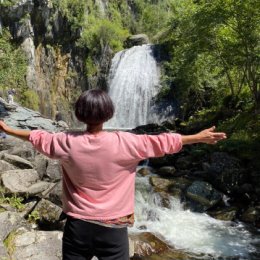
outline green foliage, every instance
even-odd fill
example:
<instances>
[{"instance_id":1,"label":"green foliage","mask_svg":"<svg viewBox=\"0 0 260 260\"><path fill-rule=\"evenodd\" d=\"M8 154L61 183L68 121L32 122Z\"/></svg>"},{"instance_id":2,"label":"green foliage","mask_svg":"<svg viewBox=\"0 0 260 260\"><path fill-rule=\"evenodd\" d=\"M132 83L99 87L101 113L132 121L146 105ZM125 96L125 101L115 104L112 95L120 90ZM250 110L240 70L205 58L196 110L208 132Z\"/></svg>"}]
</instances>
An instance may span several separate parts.
<instances>
[{"instance_id":1,"label":"green foliage","mask_svg":"<svg viewBox=\"0 0 260 260\"><path fill-rule=\"evenodd\" d=\"M76 0L55 0L54 3L55 7L57 7L60 11L67 19L70 22L72 30L76 30L81 28L84 24L85 22L86 12L87 4L86 6L86 1Z\"/></svg>"},{"instance_id":2,"label":"green foliage","mask_svg":"<svg viewBox=\"0 0 260 260\"><path fill-rule=\"evenodd\" d=\"M38 94L33 90L31 89L26 89L21 93L21 97L20 101L22 105L29 108L37 111L38 109L39 111L39 104L40 102Z\"/></svg>"},{"instance_id":3,"label":"green foliage","mask_svg":"<svg viewBox=\"0 0 260 260\"><path fill-rule=\"evenodd\" d=\"M21 89L26 87L26 83L25 79L27 68L27 63L25 55L21 49L16 45L11 43L11 37L9 32L5 28L0 38L0 90L13 89Z\"/></svg>"},{"instance_id":4,"label":"green foliage","mask_svg":"<svg viewBox=\"0 0 260 260\"><path fill-rule=\"evenodd\" d=\"M259 107L259 62L260 58L259 53L260 27L259 25L260 15L258 11L260 6L259 1L253 0L238 1L232 0L226 1L222 0L206 1L188 1L173 1L172 8L173 16L169 24L168 35L160 40L166 42L171 50L172 60L166 66L172 81L177 87L176 91L179 95L180 99L182 103L187 102L189 98L193 97L193 111L205 105L205 101L210 100L214 105L221 104L222 98L230 94L233 99L241 99L246 88L248 94L254 99L255 105Z\"/></svg>"},{"instance_id":5,"label":"green foliage","mask_svg":"<svg viewBox=\"0 0 260 260\"><path fill-rule=\"evenodd\" d=\"M28 217L28 221L32 223L36 223L40 218L40 215L38 211L37 210L33 210L29 215Z\"/></svg>"},{"instance_id":6,"label":"green foliage","mask_svg":"<svg viewBox=\"0 0 260 260\"><path fill-rule=\"evenodd\" d=\"M86 60L87 76L91 76L90 77L95 75L98 71L97 65L95 65L93 61L89 56Z\"/></svg>"},{"instance_id":7,"label":"green foliage","mask_svg":"<svg viewBox=\"0 0 260 260\"><path fill-rule=\"evenodd\" d=\"M17 231L12 231L12 233L11 231L5 239L4 239L3 243L5 247L6 248L9 255L12 255L15 250L14 240L18 233Z\"/></svg>"},{"instance_id":8,"label":"green foliage","mask_svg":"<svg viewBox=\"0 0 260 260\"><path fill-rule=\"evenodd\" d=\"M24 208L24 204L22 203L24 199L22 197L18 197L15 195L11 197L2 196L0 199L0 203L5 203L9 204L13 207L19 211L22 211Z\"/></svg>"},{"instance_id":9,"label":"green foliage","mask_svg":"<svg viewBox=\"0 0 260 260\"><path fill-rule=\"evenodd\" d=\"M85 46L89 49L91 53L95 54L100 53L100 51L104 49L107 45L111 47L113 51L118 51L123 49L123 43L126 38L129 34L127 30L123 28L120 24L115 23L105 18L98 19L98 20L94 17L89 17L88 25L83 32L80 42L81 45Z\"/></svg>"},{"instance_id":10,"label":"green foliage","mask_svg":"<svg viewBox=\"0 0 260 260\"><path fill-rule=\"evenodd\" d=\"M7 7L12 6L19 2L18 0L3 0L0 2L0 6L2 6Z\"/></svg>"}]
</instances>

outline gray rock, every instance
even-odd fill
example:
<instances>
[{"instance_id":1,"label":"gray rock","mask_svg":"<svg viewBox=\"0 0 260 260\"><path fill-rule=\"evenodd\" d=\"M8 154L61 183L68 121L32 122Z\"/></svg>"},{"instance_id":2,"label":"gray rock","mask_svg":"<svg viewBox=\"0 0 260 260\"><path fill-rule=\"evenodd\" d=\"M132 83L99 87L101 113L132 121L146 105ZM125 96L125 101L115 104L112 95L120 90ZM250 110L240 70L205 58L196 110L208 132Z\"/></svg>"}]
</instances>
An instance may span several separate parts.
<instances>
[{"instance_id":1,"label":"gray rock","mask_svg":"<svg viewBox=\"0 0 260 260\"><path fill-rule=\"evenodd\" d=\"M13 240L13 246L14 250L11 255L12 259L27 260L41 260L45 259L52 260L61 260L62 256L61 248L62 240L62 232L58 231L29 231L25 229L18 229Z\"/></svg>"},{"instance_id":2,"label":"gray rock","mask_svg":"<svg viewBox=\"0 0 260 260\"><path fill-rule=\"evenodd\" d=\"M9 163L3 160L0 160L0 176L3 172L7 171L12 170L14 170L18 168L12 164Z\"/></svg>"},{"instance_id":3,"label":"gray rock","mask_svg":"<svg viewBox=\"0 0 260 260\"><path fill-rule=\"evenodd\" d=\"M39 219L38 221L42 224L40 225L45 225L50 229L58 228L58 226L60 226L59 220L60 214L61 216L62 211L61 207L60 207L45 199L42 199L37 205L34 210L35 212L36 210L39 214Z\"/></svg>"},{"instance_id":4,"label":"gray rock","mask_svg":"<svg viewBox=\"0 0 260 260\"><path fill-rule=\"evenodd\" d=\"M5 154L4 155L2 158L2 159L11 164L12 164L17 167L21 169L32 169L33 167L32 163L31 163L27 160L24 159L20 157L15 155Z\"/></svg>"},{"instance_id":5,"label":"gray rock","mask_svg":"<svg viewBox=\"0 0 260 260\"><path fill-rule=\"evenodd\" d=\"M23 19L18 22L14 28L15 29L14 32L16 38L26 39L27 38L34 35L34 32L31 23L30 19L26 18L28 19Z\"/></svg>"},{"instance_id":6,"label":"gray rock","mask_svg":"<svg viewBox=\"0 0 260 260\"><path fill-rule=\"evenodd\" d=\"M18 227L18 224L20 227L21 223L25 222L22 217L21 214L14 212L5 211L5 212L0 213L0 221L1 225L0 232L0 244L1 244L11 231Z\"/></svg>"},{"instance_id":7,"label":"gray rock","mask_svg":"<svg viewBox=\"0 0 260 260\"><path fill-rule=\"evenodd\" d=\"M56 185L51 191L48 195L48 199L55 204L61 207L62 207L62 181L58 182L60 183L54 184Z\"/></svg>"},{"instance_id":8,"label":"gray rock","mask_svg":"<svg viewBox=\"0 0 260 260\"><path fill-rule=\"evenodd\" d=\"M57 181L61 179L62 171L61 172L61 167L59 161L55 160L48 159L47 169L46 170L46 174L43 176L48 178L48 180L56 182Z\"/></svg>"},{"instance_id":9,"label":"gray rock","mask_svg":"<svg viewBox=\"0 0 260 260\"><path fill-rule=\"evenodd\" d=\"M50 183L46 182L39 181L39 177L37 172L36 171L32 169L27 169L29 170L14 170L8 171L3 173L1 177L4 189L5 188L5 193L14 193L21 196L26 195L35 195L41 193L50 187L51 185Z\"/></svg>"},{"instance_id":10,"label":"gray rock","mask_svg":"<svg viewBox=\"0 0 260 260\"><path fill-rule=\"evenodd\" d=\"M33 160L35 156L35 150L33 148L31 143L29 142L22 141L18 146L15 146L10 149L9 149L7 153L9 154L18 156L24 159L31 160Z\"/></svg>"},{"instance_id":11,"label":"gray rock","mask_svg":"<svg viewBox=\"0 0 260 260\"><path fill-rule=\"evenodd\" d=\"M220 201L222 197L222 194L212 187L212 185L206 182L200 181L194 181L188 188L186 192L186 196L192 200L199 203L208 208L212 207Z\"/></svg>"},{"instance_id":12,"label":"gray rock","mask_svg":"<svg viewBox=\"0 0 260 260\"><path fill-rule=\"evenodd\" d=\"M9 149L13 149L15 147L21 147L23 144L25 142L17 138L11 137L13 136L9 136L5 139L0 139L0 151L6 151L8 154Z\"/></svg>"},{"instance_id":13,"label":"gray rock","mask_svg":"<svg viewBox=\"0 0 260 260\"><path fill-rule=\"evenodd\" d=\"M44 178L43 177L46 173L46 171L48 163L48 158L42 154L39 154L35 156L35 158L34 162L35 168L37 172L39 175L40 179Z\"/></svg>"},{"instance_id":14,"label":"gray rock","mask_svg":"<svg viewBox=\"0 0 260 260\"><path fill-rule=\"evenodd\" d=\"M149 43L149 39L147 35L145 34L140 34L136 35L133 35L127 38L126 43L126 45L128 48L139 45L147 44Z\"/></svg>"}]
</instances>

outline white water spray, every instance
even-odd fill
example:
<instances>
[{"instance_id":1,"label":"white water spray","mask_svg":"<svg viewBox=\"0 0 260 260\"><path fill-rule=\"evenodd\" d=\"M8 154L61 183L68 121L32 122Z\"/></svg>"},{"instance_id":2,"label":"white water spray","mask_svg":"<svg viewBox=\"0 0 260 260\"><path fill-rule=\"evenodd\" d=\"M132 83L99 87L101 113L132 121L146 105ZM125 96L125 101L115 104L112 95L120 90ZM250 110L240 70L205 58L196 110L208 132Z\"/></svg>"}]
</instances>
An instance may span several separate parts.
<instances>
[{"instance_id":1,"label":"white water spray","mask_svg":"<svg viewBox=\"0 0 260 260\"><path fill-rule=\"evenodd\" d=\"M158 91L159 79L159 70L154 57L152 47L151 45L134 46L127 50L122 51L116 54L112 61L109 79L109 94L115 105L116 109L114 117L106 124L106 127L117 128L133 128L139 125L147 124L149 120L152 98L155 97Z\"/></svg>"},{"instance_id":2,"label":"white water spray","mask_svg":"<svg viewBox=\"0 0 260 260\"><path fill-rule=\"evenodd\" d=\"M135 226L129 232L142 232L139 227L146 227L146 231L153 233L162 238L167 243L177 249L192 253L209 255L223 259L229 259L235 257L238 259L248 260L250 252L254 252L255 248L252 244L255 242L250 233L241 223L236 223L228 221L222 221L212 218L206 214L195 213L188 210L184 210L182 205L178 199L172 197L170 203L170 208L163 208L160 196L153 192L147 177L136 177L136 206L135 211L136 221Z\"/></svg>"}]
</instances>

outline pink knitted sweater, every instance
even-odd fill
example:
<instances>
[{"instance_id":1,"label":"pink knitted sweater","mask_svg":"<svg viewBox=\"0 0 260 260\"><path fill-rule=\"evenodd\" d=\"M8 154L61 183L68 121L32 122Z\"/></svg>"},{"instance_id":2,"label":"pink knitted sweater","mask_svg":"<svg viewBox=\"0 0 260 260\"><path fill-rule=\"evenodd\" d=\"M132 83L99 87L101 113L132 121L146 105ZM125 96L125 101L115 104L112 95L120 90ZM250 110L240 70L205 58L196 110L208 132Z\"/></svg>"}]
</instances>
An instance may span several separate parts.
<instances>
[{"instance_id":1,"label":"pink knitted sweater","mask_svg":"<svg viewBox=\"0 0 260 260\"><path fill-rule=\"evenodd\" d=\"M95 135L87 132L69 133L51 133L41 130L33 130L30 134L30 141L38 151L53 159L59 159L61 163L63 174L63 209L65 213L75 218L81 219L104 220L114 219L134 213L134 201L135 175L136 167L141 160L151 157L159 157L164 155L178 152L182 147L181 135L177 134L166 133L158 135L137 135L125 132L110 132L102 131Z\"/></svg>"}]
</instances>

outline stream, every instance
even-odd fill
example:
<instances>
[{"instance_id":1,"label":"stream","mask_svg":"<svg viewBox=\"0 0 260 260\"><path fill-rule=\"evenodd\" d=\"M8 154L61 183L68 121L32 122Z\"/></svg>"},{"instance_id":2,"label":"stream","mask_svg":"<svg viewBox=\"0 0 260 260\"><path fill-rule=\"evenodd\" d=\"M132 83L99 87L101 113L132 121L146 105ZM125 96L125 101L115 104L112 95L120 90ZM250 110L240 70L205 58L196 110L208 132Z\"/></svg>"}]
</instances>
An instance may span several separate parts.
<instances>
[{"instance_id":1,"label":"stream","mask_svg":"<svg viewBox=\"0 0 260 260\"><path fill-rule=\"evenodd\" d=\"M174 259L174 260L183 259L187 260L192 259L200 259L207 260L211 259L232 260L260 260L260 230L254 230L239 222L223 221L215 219L204 213L196 213L189 210L185 210L179 199L171 197L170 202L170 207L166 208L162 206L162 200L158 194L154 192L149 182L149 177L140 177L136 176L136 194L135 217L136 219L134 227L129 230L130 233L147 232L147 231L152 233L165 242L172 248L172 252L167 252L165 256L161 255L157 258L154 256L150 258L146 257L143 259L159 259L163 260ZM176 258L176 251L180 257Z\"/></svg>"}]
</instances>

